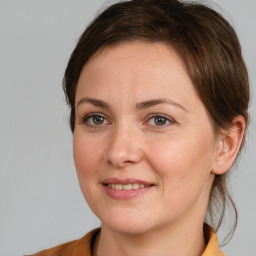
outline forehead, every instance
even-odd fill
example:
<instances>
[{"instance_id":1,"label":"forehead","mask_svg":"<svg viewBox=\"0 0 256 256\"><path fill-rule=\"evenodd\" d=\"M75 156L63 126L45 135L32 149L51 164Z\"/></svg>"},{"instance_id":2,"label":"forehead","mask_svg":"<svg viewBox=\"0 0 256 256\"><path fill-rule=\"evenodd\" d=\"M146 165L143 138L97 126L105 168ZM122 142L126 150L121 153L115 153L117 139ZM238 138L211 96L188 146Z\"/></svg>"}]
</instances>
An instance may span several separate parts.
<instances>
[{"instance_id":1,"label":"forehead","mask_svg":"<svg viewBox=\"0 0 256 256\"><path fill-rule=\"evenodd\" d=\"M179 57L171 46L164 43L153 43L138 41L134 41L130 42L125 42L110 46L101 49L93 55L83 68L79 78L77 90L79 94L80 88L85 86L89 89L95 89L99 84L102 88L107 85L110 87L110 85L116 86L116 89L124 89L129 87L133 90L145 89L145 85L149 89L153 91L169 84L170 88L172 84L180 85L180 89L187 89L184 87L190 87L193 91L193 85L186 71L182 62Z\"/></svg>"},{"instance_id":2,"label":"forehead","mask_svg":"<svg viewBox=\"0 0 256 256\"><path fill-rule=\"evenodd\" d=\"M132 41L122 42L104 47L99 49L89 60L84 66L83 69L87 69L92 67L97 68L104 67L105 71L108 67L113 69L113 66L106 65L104 64L117 63L123 65L127 64L136 63L133 67L134 69L139 68L143 70L154 66L154 70L159 66L162 70L165 64L172 65L172 68L178 68L185 73L185 69L183 63L176 52L173 47L166 43L162 42L149 42L134 40L136 41ZM114 67L118 69L118 66Z\"/></svg>"}]
</instances>

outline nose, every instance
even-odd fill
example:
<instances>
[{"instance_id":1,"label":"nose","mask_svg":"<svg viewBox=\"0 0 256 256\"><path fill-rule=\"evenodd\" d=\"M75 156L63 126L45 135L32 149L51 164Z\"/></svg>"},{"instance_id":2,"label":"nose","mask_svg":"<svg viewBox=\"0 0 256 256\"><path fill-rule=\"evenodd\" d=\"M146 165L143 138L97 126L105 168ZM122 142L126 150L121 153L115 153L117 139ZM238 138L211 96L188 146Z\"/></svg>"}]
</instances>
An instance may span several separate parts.
<instances>
[{"instance_id":1,"label":"nose","mask_svg":"<svg viewBox=\"0 0 256 256\"><path fill-rule=\"evenodd\" d=\"M109 143L104 153L104 157L107 164L111 165L116 168L122 168L128 165L133 164L139 163L142 159L143 153L142 155L142 150L141 139L137 131L137 134L135 130L128 127L123 127L123 128L119 126L111 132L109 139Z\"/></svg>"}]
</instances>

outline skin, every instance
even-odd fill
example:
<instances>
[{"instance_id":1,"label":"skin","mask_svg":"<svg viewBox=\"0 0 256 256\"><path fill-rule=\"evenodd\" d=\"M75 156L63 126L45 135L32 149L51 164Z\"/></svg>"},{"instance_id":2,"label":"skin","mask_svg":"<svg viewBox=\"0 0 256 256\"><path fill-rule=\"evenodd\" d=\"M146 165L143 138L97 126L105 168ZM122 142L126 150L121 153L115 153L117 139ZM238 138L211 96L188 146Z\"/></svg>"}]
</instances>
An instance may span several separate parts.
<instances>
[{"instance_id":1,"label":"skin","mask_svg":"<svg viewBox=\"0 0 256 256\"><path fill-rule=\"evenodd\" d=\"M102 49L87 62L80 75L76 93L76 121L74 133L74 159L81 189L84 196L90 207L102 222L102 230L95 243L93 255L160 255L191 256L201 255L205 248L203 226L210 192L215 173L223 173L227 170L225 152L233 151L230 163L235 159L242 135L234 141L229 135L222 140L214 134L208 114L184 68L182 63L171 47L161 43L148 43L136 41L120 44ZM116 200L107 195L102 184L103 180L112 177L123 179L132 178L146 181L154 186L144 194L128 200ZM169 102L161 102L157 104L144 104L144 108L138 108L138 103L161 99ZM108 108L92 100L102 101ZM101 116L98 120L88 115ZM155 114L160 114L163 119L158 119Z\"/></svg>"}]
</instances>

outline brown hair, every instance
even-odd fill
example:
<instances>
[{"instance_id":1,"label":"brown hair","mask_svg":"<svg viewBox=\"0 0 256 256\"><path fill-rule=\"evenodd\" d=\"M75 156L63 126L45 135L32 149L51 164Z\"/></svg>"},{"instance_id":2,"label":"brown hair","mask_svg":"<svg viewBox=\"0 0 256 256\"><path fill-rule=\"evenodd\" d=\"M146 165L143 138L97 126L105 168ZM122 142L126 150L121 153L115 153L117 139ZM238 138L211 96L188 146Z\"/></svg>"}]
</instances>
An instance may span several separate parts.
<instances>
[{"instance_id":1,"label":"brown hair","mask_svg":"<svg viewBox=\"0 0 256 256\"><path fill-rule=\"evenodd\" d=\"M221 129L227 129L232 123L233 118L238 115L242 115L248 123L249 86L247 70L241 52L240 43L232 26L218 13L212 9L202 4L172 0L133 0L119 2L109 7L93 20L81 36L71 56L66 69L63 84L67 102L71 108L70 119L70 126L73 133L75 126L75 100L76 88L80 73L84 65L92 56L97 51L103 47L130 40L140 40L150 42L164 42L170 45L180 56L198 94L208 111L216 134L219 134ZM237 210L227 188L227 173L223 175L216 175L212 188L208 208L208 216L216 232L221 225L227 204L230 203L234 210L235 216L233 227L228 235L233 234L237 223Z\"/></svg>"}]
</instances>

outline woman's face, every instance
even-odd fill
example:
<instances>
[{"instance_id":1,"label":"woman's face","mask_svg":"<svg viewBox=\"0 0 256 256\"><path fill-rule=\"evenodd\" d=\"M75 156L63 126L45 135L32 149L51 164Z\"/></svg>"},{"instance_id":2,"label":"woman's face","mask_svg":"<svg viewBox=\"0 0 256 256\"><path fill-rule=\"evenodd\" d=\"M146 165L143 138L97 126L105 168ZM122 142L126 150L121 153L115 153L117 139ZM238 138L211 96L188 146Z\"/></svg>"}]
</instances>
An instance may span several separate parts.
<instances>
[{"instance_id":1,"label":"woman's face","mask_svg":"<svg viewBox=\"0 0 256 256\"><path fill-rule=\"evenodd\" d=\"M92 57L84 67L79 78L76 96L76 121L74 135L74 159L82 192L92 210L102 222L103 226L115 231L128 234L138 234L182 223L185 224L204 219L210 191L214 175L211 172L215 162L217 144L207 112L202 102L197 95L193 86L180 60L170 47L162 43L145 43L136 41L119 44L115 46L105 48Z\"/></svg>"}]
</instances>

